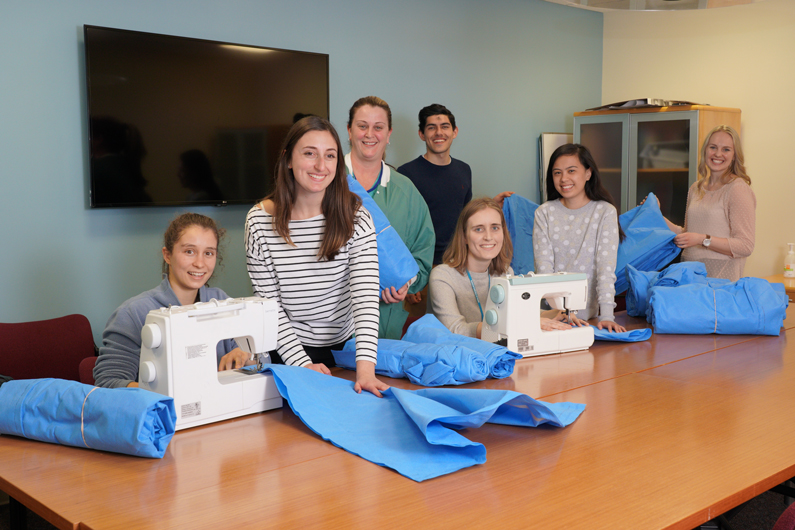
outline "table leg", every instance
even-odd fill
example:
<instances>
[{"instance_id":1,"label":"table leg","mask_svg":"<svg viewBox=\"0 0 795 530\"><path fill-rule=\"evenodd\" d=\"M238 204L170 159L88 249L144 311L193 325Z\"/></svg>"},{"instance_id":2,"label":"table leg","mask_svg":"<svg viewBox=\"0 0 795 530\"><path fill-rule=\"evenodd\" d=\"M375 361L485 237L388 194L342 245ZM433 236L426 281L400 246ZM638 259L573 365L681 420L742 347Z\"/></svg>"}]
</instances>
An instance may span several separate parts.
<instances>
[{"instance_id":1,"label":"table leg","mask_svg":"<svg viewBox=\"0 0 795 530\"><path fill-rule=\"evenodd\" d=\"M10 514L10 526L11 530L27 530L27 508L12 497L10 500L9 508Z\"/></svg>"}]
</instances>

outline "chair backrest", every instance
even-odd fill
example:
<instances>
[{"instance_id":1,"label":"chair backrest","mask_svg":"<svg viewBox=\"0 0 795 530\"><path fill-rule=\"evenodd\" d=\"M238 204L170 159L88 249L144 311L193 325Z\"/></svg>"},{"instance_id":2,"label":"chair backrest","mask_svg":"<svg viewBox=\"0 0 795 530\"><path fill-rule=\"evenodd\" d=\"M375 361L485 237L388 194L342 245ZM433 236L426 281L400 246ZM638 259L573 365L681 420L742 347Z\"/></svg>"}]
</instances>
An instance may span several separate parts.
<instances>
[{"instance_id":1,"label":"chair backrest","mask_svg":"<svg viewBox=\"0 0 795 530\"><path fill-rule=\"evenodd\" d=\"M773 530L791 530L795 529L795 504L791 504L782 514L778 519L773 528Z\"/></svg>"},{"instance_id":2,"label":"chair backrest","mask_svg":"<svg viewBox=\"0 0 795 530\"><path fill-rule=\"evenodd\" d=\"M79 366L84 358L95 355L95 346L89 321L84 315L74 314L54 319L19 323L0 323L0 374L17 379L56 378L80 381Z\"/></svg>"}]
</instances>

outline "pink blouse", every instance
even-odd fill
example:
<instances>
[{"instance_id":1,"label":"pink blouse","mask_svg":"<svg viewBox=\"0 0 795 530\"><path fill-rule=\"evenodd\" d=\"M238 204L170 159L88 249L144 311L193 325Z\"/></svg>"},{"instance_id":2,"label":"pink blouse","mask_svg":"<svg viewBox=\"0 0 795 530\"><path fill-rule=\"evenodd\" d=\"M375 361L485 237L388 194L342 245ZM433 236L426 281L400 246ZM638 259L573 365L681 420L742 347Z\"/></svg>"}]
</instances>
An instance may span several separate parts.
<instances>
[{"instance_id":1,"label":"pink blouse","mask_svg":"<svg viewBox=\"0 0 795 530\"><path fill-rule=\"evenodd\" d=\"M746 258L753 252L755 240L755 215L756 201L755 196L749 185L742 179L736 178L715 191L706 191L702 197L698 199L697 182L691 186L688 193L684 231L707 234L712 237L727 238L731 252L731 256L719 253L700 245L685 249L682 254L683 261L699 261L704 263L709 277L723 278L735 281L742 277Z\"/></svg>"}]
</instances>

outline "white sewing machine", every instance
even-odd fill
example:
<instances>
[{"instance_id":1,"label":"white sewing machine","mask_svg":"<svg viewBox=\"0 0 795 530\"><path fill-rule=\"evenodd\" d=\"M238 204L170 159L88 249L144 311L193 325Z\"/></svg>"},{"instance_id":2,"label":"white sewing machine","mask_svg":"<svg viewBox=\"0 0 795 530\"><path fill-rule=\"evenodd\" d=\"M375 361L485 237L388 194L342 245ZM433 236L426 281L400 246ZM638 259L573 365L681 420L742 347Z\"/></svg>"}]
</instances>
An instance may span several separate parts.
<instances>
[{"instance_id":1,"label":"white sewing machine","mask_svg":"<svg viewBox=\"0 0 795 530\"><path fill-rule=\"evenodd\" d=\"M142 332L142 344L139 368L139 387L173 397L177 415L176 430L187 428L281 407L282 400L272 375L249 370L237 370L217 371L216 345L220 340L234 338L240 348L253 355L259 365L262 361L261 354L275 349L278 329L278 307L275 301L258 297L219 300L214 299L208 302L153 310L148 313Z\"/></svg>"},{"instance_id":2,"label":"white sewing machine","mask_svg":"<svg viewBox=\"0 0 795 530\"><path fill-rule=\"evenodd\" d=\"M482 329L482 339L490 342L507 341L506 348L525 357L587 349L594 343L594 332L590 326L574 327L569 330L542 331L540 326L541 300L545 299L555 309L565 310L568 315L586 307L588 288L586 275L582 273L531 274L524 276L504 276L493 279L486 307Z\"/></svg>"}]
</instances>

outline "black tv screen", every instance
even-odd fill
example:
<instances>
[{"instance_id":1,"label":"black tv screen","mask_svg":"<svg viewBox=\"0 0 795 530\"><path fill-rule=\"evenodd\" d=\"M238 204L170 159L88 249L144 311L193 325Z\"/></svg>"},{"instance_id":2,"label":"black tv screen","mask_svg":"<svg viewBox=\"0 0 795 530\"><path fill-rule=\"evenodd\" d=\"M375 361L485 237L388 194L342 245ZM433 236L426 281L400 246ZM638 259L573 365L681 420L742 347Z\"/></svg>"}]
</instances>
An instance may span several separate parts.
<instances>
[{"instance_id":1,"label":"black tv screen","mask_svg":"<svg viewBox=\"0 0 795 530\"><path fill-rule=\"evenodd\" d=\"M91 207L253 204L272 190L273 172L281 142L294 121L306 113L329 118L328 55L194 39L84 25L89 127Z\"/></svg>"}]
</instances>

